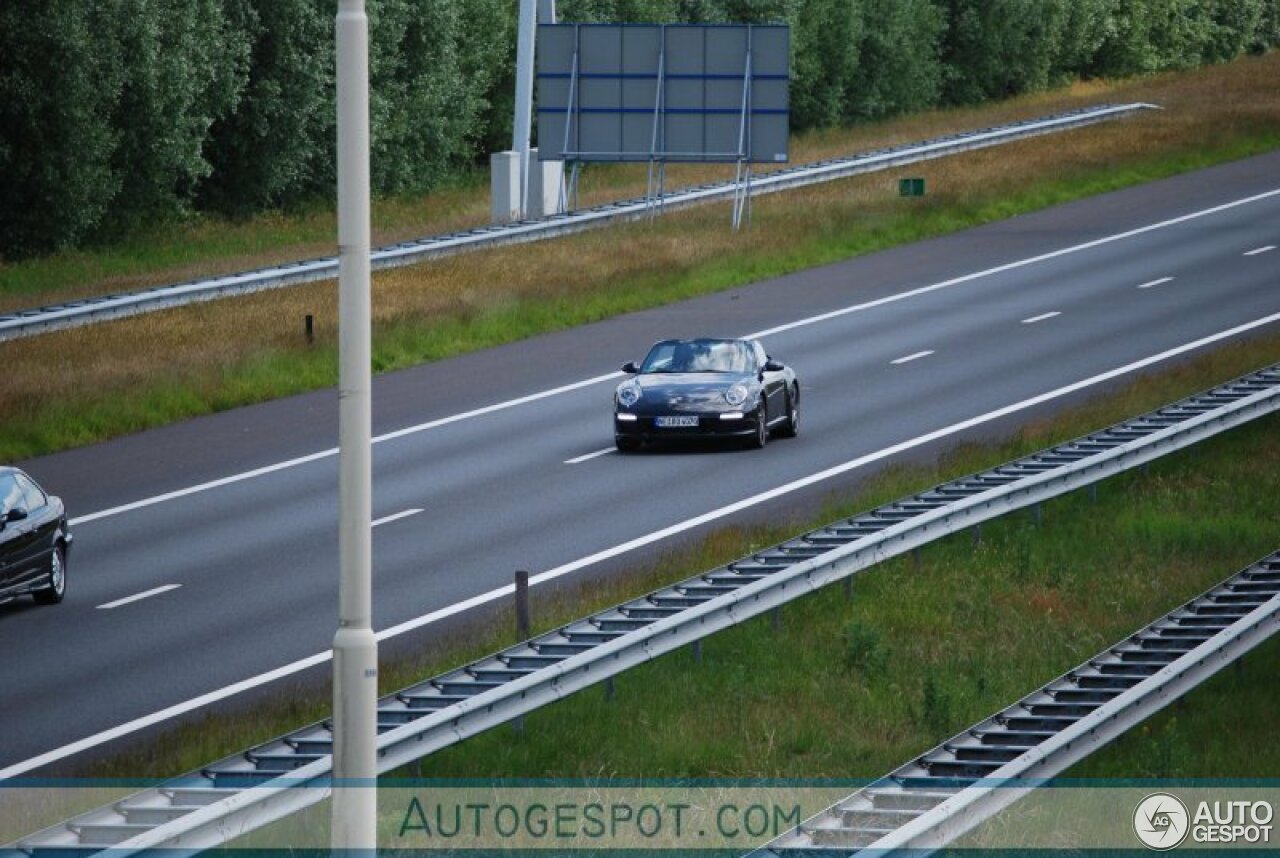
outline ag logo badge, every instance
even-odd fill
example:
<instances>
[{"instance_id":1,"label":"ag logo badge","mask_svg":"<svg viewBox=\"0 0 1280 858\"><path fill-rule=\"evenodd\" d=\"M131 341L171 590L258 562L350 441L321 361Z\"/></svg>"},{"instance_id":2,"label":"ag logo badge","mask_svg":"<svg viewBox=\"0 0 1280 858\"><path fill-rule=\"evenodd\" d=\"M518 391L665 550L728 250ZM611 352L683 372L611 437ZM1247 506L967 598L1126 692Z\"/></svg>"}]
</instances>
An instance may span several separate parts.
<instances>
[{"instance_id":1,"label":"ag logo badge","mask_svg":"<svg viewBox=\"0 0 1280 858\"><path fill-rule=\"evenodd\" d=\"M1146 846L1154 850L1170 850L1181 844L1187 836L1189 828L1189 816L1186 806L1175 796L1163 793L1155 793L1145 798L1138 805L1133 816L1133 827L1138 838Z\"/></svg>"}]
</instances>

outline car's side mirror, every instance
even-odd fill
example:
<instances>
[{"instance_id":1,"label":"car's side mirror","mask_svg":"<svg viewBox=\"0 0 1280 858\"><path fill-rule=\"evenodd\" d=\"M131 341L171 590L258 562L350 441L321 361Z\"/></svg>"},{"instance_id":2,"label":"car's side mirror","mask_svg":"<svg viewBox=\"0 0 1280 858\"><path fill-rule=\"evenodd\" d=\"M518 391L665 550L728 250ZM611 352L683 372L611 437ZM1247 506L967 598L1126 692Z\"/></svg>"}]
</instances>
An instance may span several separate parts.
<instances>
[{"instance_id":1,"label":"car's side mirror","mask_svg":"<svg viewBox=\"0 0 1280 858\"><path fill-rule=\"evenodd\" d=\"M783 371L786 367L781 363L770 358L765 364L764 369L769 372L776 372Z\"/></svg>"},{"instance_id":2,"label":"car's side mirror","mask_svg":"<svg viewBox=\"0 0 1280 858\"><path fill-rule=\"evenodd\" d=\"M634 361L628 361L621 368L624 373L631 374L635 374L639 372L639 370Z\"/></svg>"},{"instance_id":3,"label":"car's side mirror","mask_svg":"<svg viewBox=\"0 0 1280 858\"><path fill-rule=\"evenodd\" d=\"M15 508L9 510L4 517L4 523L12 522L24 520L29 516L25 509Z\"/></svg>"}]
</instances>

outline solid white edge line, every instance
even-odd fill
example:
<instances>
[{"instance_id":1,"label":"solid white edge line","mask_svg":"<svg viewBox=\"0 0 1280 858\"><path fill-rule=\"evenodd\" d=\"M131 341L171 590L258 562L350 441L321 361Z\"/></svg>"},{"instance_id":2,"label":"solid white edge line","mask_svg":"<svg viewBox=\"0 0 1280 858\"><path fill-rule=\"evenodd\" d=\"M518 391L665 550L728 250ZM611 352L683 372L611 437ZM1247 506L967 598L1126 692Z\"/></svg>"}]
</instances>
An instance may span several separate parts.
<instances>
[{"instance_id":1,"label":"solid white edge line","mask_svg":"<svg viewBox=\"0 0 1280 858\"><path fill-rule=\"evenodd\" d=\"M1279 195L1280 189L1273 190L1152 224L1016 261L882 298L817 315L748 335L747 338L760 338L837 317L910 298L988 276L1001 273L1129 238L1217 213Z\"/></svg>"},{"instance_id":2,"label":"solid white edge line","mask_svg":"<svg viewBox=\"0 0 1280 858\"><path fill-rule=\"evenodd\" d=\"M74 526L186 496L265 475L315 461L336 456L339 448L332 448L316 453L149 498L70 519L69 525ZM623 372L614 372L484 407L419 424L374 437L371 442L375 444L472 418L518 406L623 376Z\"/></svg>"},{"instance_id":3,"label":"solid white edge line","mask_svg":"<svg viewBox=\"0 0 1280 858\"><path fill-rule=\"evenodd\" d=\"M1268 252L1276 249L1276 245L1267 245L1248 251L1243 254L1245 256L1253 256Z\"/></svg>"},{"instance_id":4,"label":"solid white edge line","mask_svg":"<svg viewBox=\"0 0 1280 858\"><path fill-rule=\"evenodd\" d=\"M150 714L0 770L0 781L16 777L43 766L155 725L235 695L296 673L305 669L331 660L331 650L293 662L287 665Z\"/></svg>"},{"instance_id":5,"label":"solid white edge line","mask_svg":"<svg viewBox=\"0 0 1280 858\"><path fill-rule=\"evenodd\" d=\"M857 458L566 564L531 577L531 585L552 580L828 479L900 453L1139 370L1177 356L1269 324L1280 322L1279 312L1167 350L1039 395L1020 401ZM325 651L118 726L0 770L0 781L17 776L145 728L330 660L332 651ZM514 591L514 585L505 585L383 630L374 635L379 642L426 626L509 595Z\"/></svg>"},{"instance_id":6,"label":"solid white edge line","mask_svg":"<svg viewBox=\"0 0 1280 858\"><path fill-rule=\"evenodd\" d=\"M70 519L67 524L74 526L150 506L282 470L337 455L337 447L320 452L193 486Z\"/></svg>"},{"instance_id":7,"label":"solid white edge line","mask_svg":"<svg viewBox=\"0 0 1280 858\"><path fill-rule=\"evenodd\" d=\"M1149 289L1173 281L1175 278L1171 276L1167 276L1140 284L1135 288L1140 289Z\"/></svg>"},{"instance_id":8,"label":"solid white edge line","mask_svg":"<svg viewBox=\"0 0 1280 858\"><path fill-rule=\"evenodd\" d=\"M1054 311L1021 320L1021 324L1032 324L1062 315L1060 311Z\"/></svg>"},{"instance_id":9,"label":"solid white edge line","mask_svg":"<svg viewBox=\"0 0 1280 858\"><path fill-rule=\"evenodd\" d=\"M377 519L371 522L371 527L375 527L396 521L424 512L423 508L412 508Z\"/></svg>"},{"instance_id":10,"label":"solid white edge line","mask_svg":"<svg viewBox=\"0 0 1280 858\"><path fill-rule=\"evenodd\" d=\"M158 595L181 587L181 584L171 584L161 586L130 596L96 606L98 610L108 610L116 608Z\"/></svg>"},{"instance_id":11,"label":"solid white edge line","mask_svg":"<svg viewBox=\"0 0 1280 858\"><path fill-rule=\"evenodd\" d=\"M602 456L609 454L614 452L616 448L611 446L574 458L564 461L564 464L577 464Z\"/></svg>"},{"instance_id":12,"label":"solid white edge line","mask_svg":"<svg viewBox=\"0 0 1280 858\"><path fill-rule=\"evenodd\" d=\"M757 339L922 295L985 277L1100 246L1221 212L1279 195L1280 188L1145 226L914 289L744 335L747 339ZM74 526L212 489L337 455L337 447L327 450L138 501L70 519L69 524ZM566 385L401 429L375 437L373 443L391 440L479 416L496 412L621 377L623 373L613 372Z\"/></svg>"},{"instance_id":13,"label":"solid white edge line","mask_svg":"<svg viewBox=\"0 0 1280 858\"><path fill-rule=\"evenodd\" d=\"M935 352L931 350L926 350L892 360L890 363L894 365L899 365L914 361L934 354Z\"/></svg>"}]
</instances>

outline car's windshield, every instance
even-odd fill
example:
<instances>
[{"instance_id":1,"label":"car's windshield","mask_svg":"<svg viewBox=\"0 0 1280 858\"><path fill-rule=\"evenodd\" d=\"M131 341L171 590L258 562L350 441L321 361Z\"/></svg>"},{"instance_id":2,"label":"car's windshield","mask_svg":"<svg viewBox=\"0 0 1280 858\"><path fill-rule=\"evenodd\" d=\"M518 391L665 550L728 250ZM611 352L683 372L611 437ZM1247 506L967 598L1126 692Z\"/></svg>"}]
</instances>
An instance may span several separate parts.
<instances>
[{"instance_id":1,"label":"car's windshield","mask_svg":"<svg viewBox=\"0 0 1280 858\"><path fill-rule=\"evenodd\" d=\"M696 339L664 341L655 345L643 361L640 371L646 373L748 373L754 369L754 355L744 342L733 340Z\"/></svg>"}]
</instances>

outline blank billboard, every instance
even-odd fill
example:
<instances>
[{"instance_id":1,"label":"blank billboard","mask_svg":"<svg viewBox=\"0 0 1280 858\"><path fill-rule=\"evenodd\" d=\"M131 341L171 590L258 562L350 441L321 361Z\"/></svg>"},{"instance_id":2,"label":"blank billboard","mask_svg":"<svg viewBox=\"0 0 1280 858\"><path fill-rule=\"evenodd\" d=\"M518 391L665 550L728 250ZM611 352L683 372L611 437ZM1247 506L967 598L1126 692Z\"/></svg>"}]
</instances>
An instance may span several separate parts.
<instances>
[{"instance_id":1,"label":"blank billboard","mask_svg":"<svg viewBox=\"0 0 1280 858\"><path fill-rule=\"evenodd\" d=\"M539 26L537 52L539 158L546 160L616 161L716 161L787 162L789 155L789 27L782 25L547 24Z\"/></svg>"}]
</instances>

